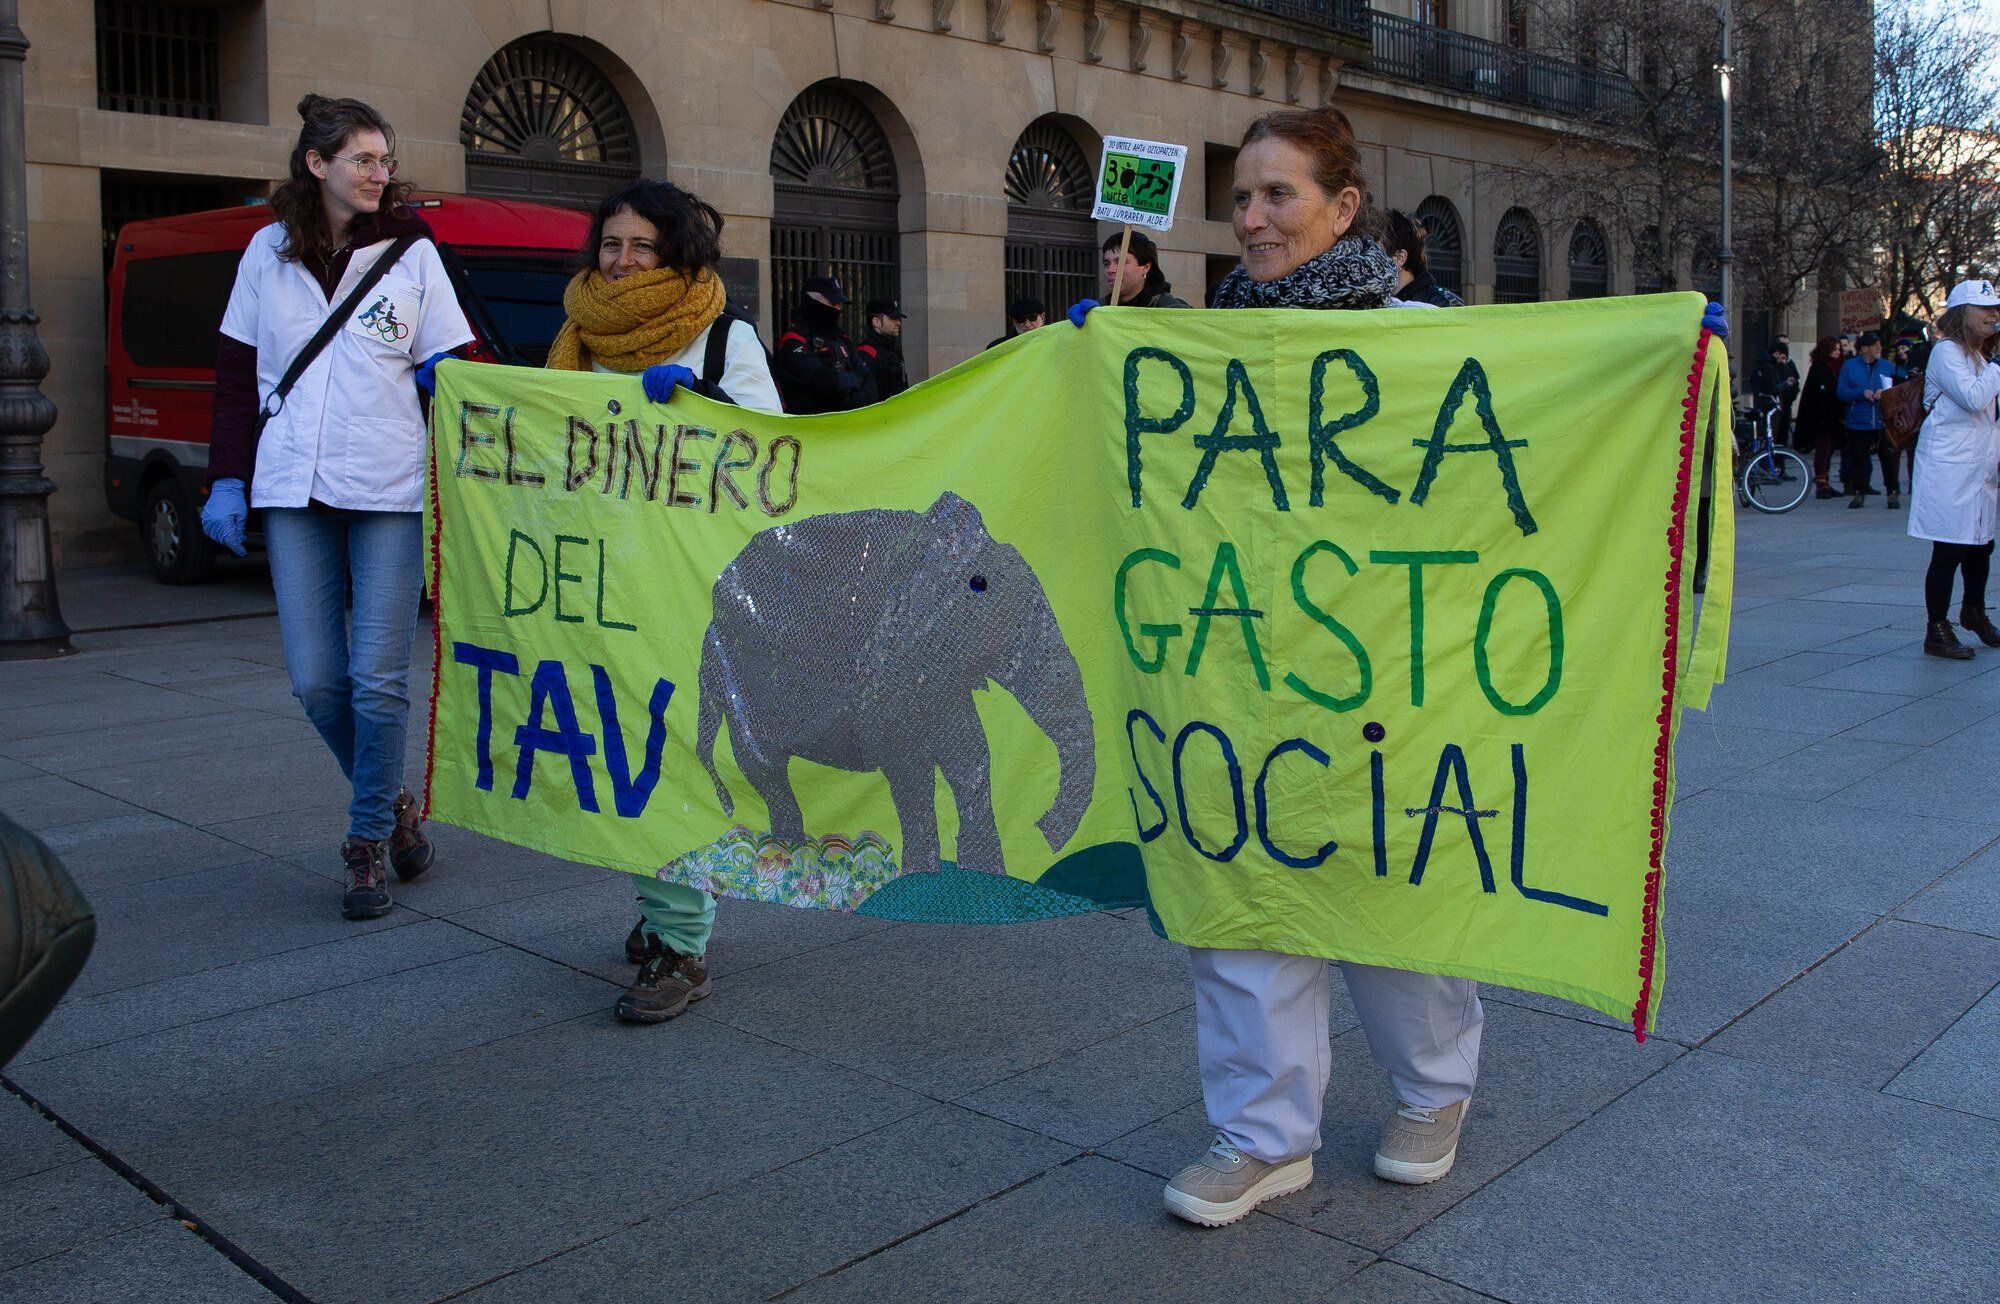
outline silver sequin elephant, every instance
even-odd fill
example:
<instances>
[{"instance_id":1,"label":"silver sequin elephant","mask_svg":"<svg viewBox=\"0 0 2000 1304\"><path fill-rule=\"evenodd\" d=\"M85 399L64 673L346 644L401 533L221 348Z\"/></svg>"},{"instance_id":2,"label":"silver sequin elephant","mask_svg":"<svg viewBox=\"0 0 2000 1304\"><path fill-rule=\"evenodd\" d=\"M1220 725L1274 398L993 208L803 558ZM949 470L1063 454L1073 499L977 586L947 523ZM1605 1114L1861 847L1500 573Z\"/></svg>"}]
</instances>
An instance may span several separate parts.
<instances>
[{"instance_id":1,"label":"silver sequin elephant","mask_svg":"<svg viewBox=\"0 0 2000 1304\"><path fill-rule=\"evenodd\" d=\"M992 804L989 749L972 694L992 680L1007 690L1055 745L1060 765L1056 798L1037 824L1053 852L1074 835L1090 799L1095 777L1094 732L1079 670L1038 579L1016 548L993 540L974 505L947 492L925 512L874 509L816 516L757 533L717 579L700 669L697 753L712 779L725 814L734 806L712 758L719 725L726 716L737 764L769 808L773 834L794 842L807 836L787 768L793 756L849 771L883 772L902 830L901 867L906 871L939 869L934 774L942 770L959 812L958 859L962 867L999 874L1006 872Z\"/></svg>"}]
</instances>

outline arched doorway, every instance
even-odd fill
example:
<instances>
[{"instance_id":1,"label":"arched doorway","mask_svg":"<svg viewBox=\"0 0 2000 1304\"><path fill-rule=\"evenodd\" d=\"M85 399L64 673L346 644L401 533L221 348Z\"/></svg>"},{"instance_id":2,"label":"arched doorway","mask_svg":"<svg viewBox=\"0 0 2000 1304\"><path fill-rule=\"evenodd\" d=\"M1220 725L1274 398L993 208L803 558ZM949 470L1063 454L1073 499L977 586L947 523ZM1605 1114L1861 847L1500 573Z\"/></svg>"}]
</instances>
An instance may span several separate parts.
<instances>
[{"instance_id":1,"label":"arched doorway","mask_svg":"<svg viewBox=\"0 0 2000 1304\"><path fill-rule=\"evenodd\" d=\"M1439 286L1463 297L1464 240L1463 229L1454 205L1440 196L1430 196L1419 205L1415 213L1416 220L1423 226L1426 236L1426 256L1431 277Z\"/></svg>"},{"instance_id":2,"label":"arched doorway","mask_svg":"<svg viewBox=\"0 0 2000 1304\"><path fill-rule=\"evenodd\" d=\"M1501 303L1537 302L1541 297L1541 276L1539 235L1535 219L1526 209L1514 208L1504 214L1497 229L1494 248L1495 262L1495 299Z\"/></svg>"},{"instance_id":3,"label":"arched doorway","mask_svg":"<svg viewBox=\"0 0 2000 1304\"><path fill-rule=\"evenodd\" d=\"M578 206L592 206L612 187L639 174L639 145L632 115L610 78L584 54L553 36L532 36L519 39L498 50L474 79L461 114L461 142L466 152L466 182L469 193Z\"/></svg>"},{"instance_id":4,"label":"arched doorway","mask_svg":"<svg viewBox=\"0 0 2000 1304\"><path fill-rule=\"evenodd\" d=\"M782 332L796 308L804 279L814 275L836 275L852 301L843 314L847 332L858 341L866 331L864 305L871 298L900 298L897 175L889 139L877 119L859 99L834 83L819 83L799 95L785 111L774 138L770 164L775 189L772 228L773 330Z\"/></svg>"},{"instance_id":5,"label":"arched doorway","mask_svg":"<svg viewBox=\"0 0 2000 1304\"><path fill-rule=\"evenodd\" d=\"M1569 251L1569 299L1604 297L1609 294L1609 257L1607 244L1599 228L1587 219L1579 222L1573 231Z\"/></svg>"},{"instance_id":6,"label":"arched doorway","mask_svg":"<svg viewBox=\"0 0 2000 1304\"><path fill-rule=\"evenodd\" d=\"M1098 248L1095 225L1090 216L1094 198L1095 168L1074 136L1058 122L1044 117L1031 124L1015 142L1006 167L1005 192L1009 203L1005 261L1006 302L1029 296L1042 300L1053 319L1080 299L1092 297L1098 282Z\"/></svg>"}]
</instances>

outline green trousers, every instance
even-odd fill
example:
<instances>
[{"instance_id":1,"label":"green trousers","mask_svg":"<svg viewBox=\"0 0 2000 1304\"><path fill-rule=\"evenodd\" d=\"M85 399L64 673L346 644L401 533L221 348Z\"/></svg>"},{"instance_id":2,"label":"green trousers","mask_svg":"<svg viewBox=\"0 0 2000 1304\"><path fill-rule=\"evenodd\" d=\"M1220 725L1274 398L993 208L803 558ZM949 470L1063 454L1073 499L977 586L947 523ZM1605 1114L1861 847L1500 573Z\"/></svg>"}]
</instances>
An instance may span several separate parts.
<instances>
[{"instance_id":1,"label":"green trousers","mask_svg":"<svg viewBox=\"0 0 2000 1304\"><path fill-rule=\"evenodd\" d=\"M645 931L681 954L699 957L706 953L715 915L715 899L701 890L650 878L634 877Z\"/></svg>"}]
</instances>

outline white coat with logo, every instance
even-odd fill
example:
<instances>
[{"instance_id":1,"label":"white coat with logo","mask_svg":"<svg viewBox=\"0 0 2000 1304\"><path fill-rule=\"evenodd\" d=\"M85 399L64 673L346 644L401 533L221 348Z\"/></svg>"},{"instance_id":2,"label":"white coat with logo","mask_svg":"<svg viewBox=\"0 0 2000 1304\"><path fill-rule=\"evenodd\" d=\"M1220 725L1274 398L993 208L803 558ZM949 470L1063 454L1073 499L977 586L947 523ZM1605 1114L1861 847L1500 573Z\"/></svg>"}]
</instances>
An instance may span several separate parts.
<instances>
[{"instance_id":1,"label":"white coat with logo","mask_svg":"<svg viewBox=\"0 0 2000 1304\"><path fill-rule=\"evenodd\" d=\"M1918 434L1908 528L1910 536L1941 542L1980 545L1995 539L1996 509L2000 507L2000 422L1994 407L2000 399L2000 366L1968 351L1949 339L1935 344L1925 372L1924 399L1932 406Z\"/></svg>"},{"instance_id":2,"label":"white coat with logo","mask_svg":"<svg viewBox=\"0 0 2000 1304\"><path fill-rule=\"evenodd\" d=\"M415 364L474 339L433 243L419 238L366 296L300 377L259 438L251 490L253 508L303 508L313 501L353 510L415 512L422 510L428 434L414 379ZM298 352L392 243L388 239L355 251L330 300L303 265L279 258L285 228L275 223L256 232L244 254L221 326L223 333L256 349L260 406L268 400Z\"/></svg>"}]
</instances>

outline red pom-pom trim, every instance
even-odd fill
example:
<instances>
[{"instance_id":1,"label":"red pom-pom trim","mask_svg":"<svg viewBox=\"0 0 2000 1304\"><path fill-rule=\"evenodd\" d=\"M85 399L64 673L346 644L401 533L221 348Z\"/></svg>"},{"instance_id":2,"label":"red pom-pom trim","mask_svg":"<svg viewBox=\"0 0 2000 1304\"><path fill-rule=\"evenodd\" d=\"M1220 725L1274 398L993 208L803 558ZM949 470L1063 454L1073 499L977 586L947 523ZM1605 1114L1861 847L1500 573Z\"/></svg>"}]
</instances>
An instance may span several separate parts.
<instances>
[{"instance_id":1,"label":"red pom-pom trim","mask_svg":"<svg viewBox=\"0 0 2000 1304\"><path fill-rule=\"evenodd\" d=\"M1711 332L1705 329L1700 334L1690 370L1686 397L1682 402L1681 449L1667 540L1669 553L1665 582L1665 641L1663 651L1662 707L1656 719L1660 729L1654 752L1653 805L1650 818L1650 851L1645 886L1638 970L1640 989L1631 1020L1637 1041L1644 1042L1646 1021L1652 1001L1663 871L1669 771L1679 640L1682 547L1686 538L1686 513L1691 487L1700 390Z\"/></svg>"},{"instance_id":2,"label":"red pom-pom trim","mask_svg":"<svg viewBox=\"0 0 2000 1304\"><path fill-rule=\"evenodd\" d=\"M433 578L432 607L434 654L432 681L430 691L422 817L428 819L431 813L431 794L435 766L438 707L442 676L442 573L441 550L442 519L438 482L438 465L435 444L433 440L429 458L429 497L432 510L432 531L429 541Z\"/></svg>"}]
</instances>

